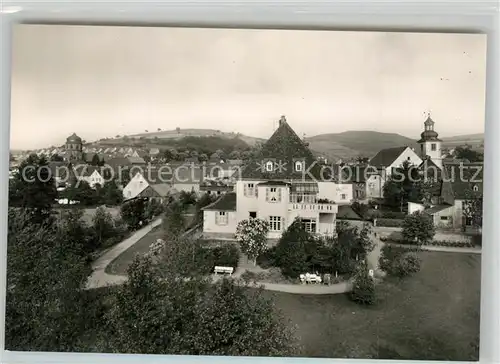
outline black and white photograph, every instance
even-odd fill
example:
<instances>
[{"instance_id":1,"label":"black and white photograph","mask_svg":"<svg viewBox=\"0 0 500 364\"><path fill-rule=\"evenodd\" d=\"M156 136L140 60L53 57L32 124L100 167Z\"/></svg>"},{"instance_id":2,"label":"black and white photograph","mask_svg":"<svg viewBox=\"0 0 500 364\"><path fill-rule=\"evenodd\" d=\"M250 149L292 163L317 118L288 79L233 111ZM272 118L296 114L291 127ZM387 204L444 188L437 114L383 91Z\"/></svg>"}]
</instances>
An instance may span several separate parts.
<instances>
[{"instance_id":1,"label":"black and white photograph","mask_svg":"<svg viewBox=\"0 0 500 364\"><path fill-rule=\"evenodd\" d=\"M483 34L120 26L19 24L13 28L5 327L5 349L11 351L416 360L479 361L487 36Z\"/></svg>"}]
</instances>

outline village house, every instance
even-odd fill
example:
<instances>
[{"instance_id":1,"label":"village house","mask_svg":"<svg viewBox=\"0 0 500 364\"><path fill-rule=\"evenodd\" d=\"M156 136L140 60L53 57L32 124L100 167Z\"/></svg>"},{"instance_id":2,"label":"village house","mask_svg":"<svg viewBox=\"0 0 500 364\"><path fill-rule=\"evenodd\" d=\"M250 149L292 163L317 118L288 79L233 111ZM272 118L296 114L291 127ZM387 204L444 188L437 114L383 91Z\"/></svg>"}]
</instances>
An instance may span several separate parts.
<instances>
[{"instance_id":1,"label":"village house","mask_svg":"<svg viewBox=\"0 0 500 364\"><path fill-rule=\"evenodd\" d=\"M279 122L279 127L262 147L258 156L244 167L236 183L235 192L227 193L214 203L204 208L204 221L203 230L205 236L233 238L238 222L251 218L261 218L269 222L270 230L268 237L272 240L278 239L288 226L297 218L301 219L306 230L312 233L322 235L335 235L336 217L340 203L347 205L352 202L352 184L339 184L329 179L325 180L323 171L305 142L301 140L289 125L283 116Z\"/></svg>"},{"instance_id":2,"label":"village house","mask_svg":"<svg viewBox=\"0 0 500 364\"><path fill-rule=\"evenodd\" d=\"M90 187L94 188L98 185L102 187L106 181L104 174L101 168L102 167L83 164L73 165L73 170L77 181L84 181L88 183Z\"/></svg>"},{"instance_id":3,"label":"village house","mask_svg":"<svg viewBox=\"0 0 500 364\"><path fill-rule=\"evenodd\" d=\"M442 142L438 137L438 133L434 131L434 122L429 116L424 124L425 128L418 143L420 143L423 161L419 166L420 177L429 185L427 195L422 202L408 202L408 213L410 214L416 211L422 211L432 216L434 224L438 229L448 229L475 230L473 218L468 211L468 206L475 204L478 199L482 199L483 191L483 164L443 159L442 154Z\"/></svg>"},{"instance_id":4,"label":"village house","mask_svg":"<svg viewBox=\"0 0 500 364\"><path fill-rule=\"evenodd\" d=\"M146 169L148 170L139 171L132 177L127 185L123 189L123 196L125 200L128 200L140 197L145 197L155 199L161 201L169 195L169 193L174 193L171 178L171 174L158 169Z\"/></svg>"}]
</instances>

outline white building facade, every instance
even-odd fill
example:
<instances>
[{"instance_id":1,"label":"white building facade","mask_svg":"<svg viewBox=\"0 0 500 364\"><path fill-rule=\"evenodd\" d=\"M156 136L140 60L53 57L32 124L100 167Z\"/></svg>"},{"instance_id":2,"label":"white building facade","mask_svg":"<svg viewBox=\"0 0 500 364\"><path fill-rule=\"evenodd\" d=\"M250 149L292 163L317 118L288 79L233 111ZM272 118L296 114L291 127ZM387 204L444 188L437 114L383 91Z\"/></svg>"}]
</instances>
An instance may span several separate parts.
<instances>
[{"instance_id":1,"label":"white building facade","mask_svg":"<svg viewBox=\"0 0 500 364\"><path fill-rule=\"evenodd\" d=\"M324 235L335 235L336 219L339 204L348 204L352 202L353 196L352 184L339 184L326 180L321 180L321 167L317 163L306 143L302 141L282 116L278 128L267 142L263 145L259 156L246 165L235 185L235 192L228 193L204 209L204 236L234 238L238 222L252 218L258 218L268 221L270 229L268 239L278 239L296 218L300 219L305 229L313 234Z\"/></svg>"}]
</instances>

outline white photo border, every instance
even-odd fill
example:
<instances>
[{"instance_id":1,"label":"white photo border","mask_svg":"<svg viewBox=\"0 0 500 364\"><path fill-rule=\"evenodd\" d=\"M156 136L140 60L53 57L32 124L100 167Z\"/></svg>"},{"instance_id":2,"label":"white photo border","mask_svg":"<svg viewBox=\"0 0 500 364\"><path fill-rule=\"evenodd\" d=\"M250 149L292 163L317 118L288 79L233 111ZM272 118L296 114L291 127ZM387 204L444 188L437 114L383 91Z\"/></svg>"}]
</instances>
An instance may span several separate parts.
<instances>
[{"instance_id":1,"label":"white photo border","mask_svg":"<svg viewBox=\"0 0 500 364\"><path fill-rule=\"evenodd\" d=\"M360 30L473 33L485 33L488 37L485 142L484 207L482 261L480 361L486 363L500 363L500 238L500 190L497 184L500 180L500 107L499 6L498 1L365 1L340 1L336 3L324 1L274 1L266 3L258 1L238 1L237 6L230 1L77 1L4 1L0 4L1 70L1 93L0 154L2 158L0 173L0 200L2 204L0 215L0 340L0 363L142 363L222 363L226 362L279 363L284 362L317 363L321 361L342 362L347 359L262 358L92 354L17 352L4 351L4 329L7 235L8 167L10 126L11 26L16 23L90 24L109 25L172 26L244 28ZM356 360L360 363L374 363L370 360Z\"/></svg>"}]
</instances>

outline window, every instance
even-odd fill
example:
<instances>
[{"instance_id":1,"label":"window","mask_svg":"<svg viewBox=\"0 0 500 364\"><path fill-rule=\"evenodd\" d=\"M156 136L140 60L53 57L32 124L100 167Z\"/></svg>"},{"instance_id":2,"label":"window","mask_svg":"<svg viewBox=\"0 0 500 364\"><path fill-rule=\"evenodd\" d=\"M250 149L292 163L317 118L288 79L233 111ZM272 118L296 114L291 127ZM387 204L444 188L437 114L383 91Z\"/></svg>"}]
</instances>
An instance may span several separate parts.
<instances>
[{"instance_id":1,"label":"window","mask_svg":"<svg viewBox=\"0 0 500 364\"><path fill-rule=\"evenodd\" d=\"M474 185L473 187L473 191L476 192L479 190L477 185Z\"/></svg>"},{"instance_id":2,"label":"window","mask_svg":"<svg viewBox=\"0 0 500 364\"><path fill-rule=\"evenodd\" d=\"M271 172L273 171L274 163L272 161L268 161L266 164L266 171Z\"/></svg>"},{"instance_id":3,"label":"window","mask_svg":"<svg viewBox=\"0 0 500 364\"><path fill-rule=\"evenodd\" d=\"M256 189L254 184L253 183L249 183L244 185L244 195L247 197L251 197L256 196Z\"/></svg>"},{"instance_id":4,"label":"window","mask_svg":"<svg viewBox=\"0 0 500 364\"><path fill-rule=\"evenodd\" d=\"M317 227L316 220L314 219L302 219L301 221L302 225L305 230L306 231L310 233L316 233L316 225Z\"/></svg>"},{"instance_id":5,"label":"window","mask_svg":"<svg viewBox=\"0 0 500 364\"><path fill-rule=\"evenodd\" d=\"M407 160L410 161L412 159L409 157L407 157Z\"/></svg>"},{"instance_id":6,"label":"window","mask_svg":"<svg viewBox=\"0 0 500 364\"><path fill-rule=\"evenodd\" d=\"M257 212L253 211L249 212L249 217L252 218L256 218L257 216Z\"/></svg>"},{"instance_id":7,"label":"window","mask_svg":"<svg viewBox=\"0 0 500 364\"><path fill-rule=\"evenodd\" d=\"M370 188L368 189L374 189L375 187L375 183L369 183L368 187Z\"/></svg>"},{"instance_id":8,"label":"window","mask_svg":"<svg viewBox=\"0 0 500 364\"><path fill-rule=\"evenodd\" d=\"M450 218L447 216L441 216L440 219L446 221Z\"/></svg>"},{"instance_id":9,"label":"window","mask_svg":"<svg viewBox=\"0 0 500 364\"><path fill-rule=\"evenodd\" d=\"M303 165L301 161L296 161L295 164L295 171L299 171L298 172L302 171L303 167L302 169Z\"/></svg>"},{"instance_id":10,"label":"window","mask_svg":"<svg viewBox=\"0 0 500 364\"><path fill-rule=\"evenodd\" d=\"M280 188L272 187L266 189L266 201L269 202L280 202L281 200L281 190Z\"/></svg>"},{"instance_id":11,"label":"window","mask_svg":"<svg viewBox=\"0 0 500 364\"><path fill-rule=\"evenodd\" d=\"M344 200L348 197L347 196L346 194L341 194L341 199Z\"/></svg>"},{"instance_id":12,"label":"window","mask_svg":"<svg viewBox=\"0 0 500 364\"><path fill-rule=\"evenodd\" d=\"M228 214L224 211L220 211L216 213L216 224L219 225L227 225L228 223Z\"/></svg>"},{"instance_id":13,"label":"window","mask_svg":"<svg viewBox=\"0 0 500 364\"><path fill-rule=\"evenodd\" d=\"M282 229L282 218L278 216L270 216L269 219L270 231L281 231Z\"/></svg>"},{"instance_id":14,"label":"window","mask_svg":"<svg viewBox=\"0 0 500 364\"><path fill-rule=\"evenodd\" d=\"M436 151L436 145L437 144L433 143L431 145L431 151Z\"/></svg>"}]
</instances>

